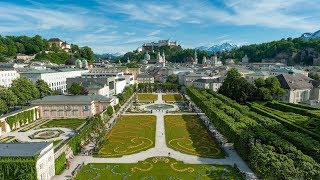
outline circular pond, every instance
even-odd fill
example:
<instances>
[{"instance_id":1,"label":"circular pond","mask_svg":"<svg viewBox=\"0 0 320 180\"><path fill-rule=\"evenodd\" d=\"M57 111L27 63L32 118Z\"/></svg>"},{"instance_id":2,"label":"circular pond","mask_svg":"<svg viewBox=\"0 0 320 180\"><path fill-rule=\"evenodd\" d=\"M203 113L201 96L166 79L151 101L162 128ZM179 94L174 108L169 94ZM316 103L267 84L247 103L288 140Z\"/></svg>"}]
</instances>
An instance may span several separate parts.
<instances>
[{"instance_id":1,"label":"circular pond","mask_svg":"<svg viewBox=\"0 0 320 180\"><path fill-rule=\"evenodd\" d=\"M147 109L154 110L167 110L175 107L173 105L165 104L154 104L152 105L146 106Z\"/></svg>"}]
</instances>

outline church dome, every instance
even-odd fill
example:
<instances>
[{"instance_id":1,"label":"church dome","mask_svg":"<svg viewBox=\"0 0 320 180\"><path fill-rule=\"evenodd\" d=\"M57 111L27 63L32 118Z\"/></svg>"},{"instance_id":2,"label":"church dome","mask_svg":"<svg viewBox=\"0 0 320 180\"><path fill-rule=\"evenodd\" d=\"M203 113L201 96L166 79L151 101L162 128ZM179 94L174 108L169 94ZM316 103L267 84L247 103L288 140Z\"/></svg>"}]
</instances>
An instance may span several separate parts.
<instances>
[{"instance_id":1,"label":"church dome","mask_svg":"<svg viewBox=\"0 0 320 180\"><path fill-rule=\"evenodd\" d=\"M80 59L78 59L75 61L75 65L81 64L82 63Z\"/></svg>"},{"instance_id":2,"label":"church dome","mask_svg":"<svg viewBox=\"0 0 320 180\"><path fill-rule=\"evenodd\" d=\"M144 60L150 60L150 56L147 51L146 54L144 56Z\"/></svg>"}]
</instances>

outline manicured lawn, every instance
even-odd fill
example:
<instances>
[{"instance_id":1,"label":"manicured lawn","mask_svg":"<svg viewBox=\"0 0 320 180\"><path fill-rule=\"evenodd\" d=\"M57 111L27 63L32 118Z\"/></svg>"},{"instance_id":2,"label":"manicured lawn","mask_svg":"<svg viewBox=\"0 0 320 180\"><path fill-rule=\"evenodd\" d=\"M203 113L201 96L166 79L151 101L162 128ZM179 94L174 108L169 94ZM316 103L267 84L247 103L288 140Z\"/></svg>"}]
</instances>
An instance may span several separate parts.
<instances>
[{"instance_id":1,"label":"manicured lawn","mask_svg":"<svg viewBox=\"0 0 320 180\"><path fill-rule=\"evenodd\" d=\"M223 158L224 154L218 144L211 136L208 132L205 127L197 116L191 115L167 115L164 117L165 123L166 143L170 148L174 149L183 153L194 155L202 157L219 158Z\"/></svg>"},{"instance_id":2,"label":"manicured lawn","mask_svg":"<svg viewBox=\"0 0 320 180\"><path fill-rule=\"evenodd\" d=\"M41 128L56 127L63 127L72 129L76 129L82 125L82 124L86 122L86 119L54 119L40 126Z\"/></svg>"},{"instance_id":3,"label":"manicured lawn","mask_svg":"<svg viewBox=\"0 0 320 180\"><path fill-rule=\"evenodd\" d=\"M166 94L162 95L162 97L163 101L167 101L176 102L182 101L183 99L181 95L182 94Z\"/></svg>"},{"instance_id":4,"label":"manicured lawn","mask_svg":"<svg viewBox=\"0 0 320 180\"><path fill-rule=\"evenodd\" d=\"M120 117L120 118L112 129L106 137L106 142L102 146L97 156L102 157L117 157L129 154L133 154L150 148L154 147L155 143L156 116L150 115L124 115Z\"/></svg>"},{"instance_id":5,"label":"manicured lawn","mask_svg":"<svg viewBox=\"0 0 320 180\"><path fill-rule=\"evenodd\" d=\"M141 101L148 101L152 102L157 100L158 99L158 95L154 94L138 94L138 100Z\"/></svg>"},{"instance_id":6,"label":"manicured lawn","mask_svg":"<svg viewBox=\"0 0 320 180\"><path fill-rule=\"evenodd\" d=\"M166 157L153 157L137 163L133 164L99 164L95 163L86 165L80 170L75 179L77 180L100 179L112 180L125 179L134 179L132 180L141 179L172 179L185 179L183 180L192 179L226 179L230 180L237 179L242 179L242 178L233 167L226 165L219 165L197 164L185 164L181 161L177 161L174 159Z\"/></svg>"}]
</instances>

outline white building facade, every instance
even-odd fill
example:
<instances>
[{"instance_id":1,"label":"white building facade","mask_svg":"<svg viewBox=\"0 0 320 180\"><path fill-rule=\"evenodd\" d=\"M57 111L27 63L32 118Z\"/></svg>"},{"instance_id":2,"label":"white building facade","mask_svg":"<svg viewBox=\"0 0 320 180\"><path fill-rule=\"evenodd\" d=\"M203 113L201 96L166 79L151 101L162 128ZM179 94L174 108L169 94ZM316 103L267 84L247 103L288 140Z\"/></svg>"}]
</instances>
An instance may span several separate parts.
<instances>
[{"instance_id":1,"label":"white building facade","mask_svg":"<svg viewBox=\"0 0 320 180\"><path fill-rule=\"evenodd\" d=\"M35 83L37 80L41 79L45 81L49 86L51 90L59 90L63 93L65 93L67 89L66 86L66 79L69 78L81 76L83 73L87 73L89 71L84 69L80 69L66 68L67 69L51 70L36 70L32 71L24 72L20 74L21 77L25 77L29 79Z\"/></svg>"},{"instance_id":2,"label":"white building facade","mask_svg":"<svg viewBox=\"0 0 320 180\"><path fill-rule=\"evenodd\" d=\"M17 72L16 70L0 70L0 86L9 87L11 86L13 80L14 80L20 77L20 76Z\"/></svg>"}]
</instances>

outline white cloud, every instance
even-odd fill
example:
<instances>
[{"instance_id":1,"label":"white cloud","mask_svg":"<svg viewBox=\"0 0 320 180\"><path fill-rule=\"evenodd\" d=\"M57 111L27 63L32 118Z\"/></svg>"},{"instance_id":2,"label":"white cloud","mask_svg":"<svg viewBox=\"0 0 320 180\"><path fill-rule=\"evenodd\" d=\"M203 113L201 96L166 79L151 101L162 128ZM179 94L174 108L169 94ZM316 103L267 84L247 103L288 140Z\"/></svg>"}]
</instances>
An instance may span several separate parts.
<instances>
[{"instance_id":1,"label":"white cloud","mask_svg":"<svg viewBox=\"0 0 320 180\"><path fill-rule=\"evenodd\" d=\"M315 9L320 7L317 3L304 0L222 0L223 7L217 5L207 0L202 1L182 0L178 1L156 2L149 1L145 3L142 2L138 4L135 2L122 2L116 1L112 2L98 1L102 4L109 7L113 7L115 12L127 15L130 19L135 20L142 21L158 25L159 27L176 26L180 23L205 24L208 22L212 24L217 23L229 24L242 26L243 25L255 25L273 28L281 28L296 29L305 31L308 30L312 31L318 28L319 20L315 21L315 17L309 15L305 15L305 12L301 11L302 6ZM316 13L320 14L314 10L312 14Z\"/></svg>"},{"instance_id":2,"label":"white cloud","mask_svg":"<svg viewBox=\"0 0 320 180\"><path fill-rule=\"evenodd\" d=\"M157 35L162 31L160 30L156 30L151 32L146 36L153 36Z\"/></svg>"},{"instance_id":3,"label":"white cloud","mask_svg":"<svg viewBox=\"0 0 320 180\"><path fill-rule=\"evenodd\" d=\"M132 36L136 34L135 32L125 32L125 35L130 36Z\"/></svg>"},{"instance_id":4,"label":"white cloud","mask_svg":"<svg viewBox=\"0 0 320 180\"><path fill-rule=\"evenodd\" d=\"M48 30L56 28L78 30L83 29L91 24L90 22L95 22L98 18L89 16L87 11L77 12L77 14L64 10L50 9L42 7L26 7L4 3L0 3L0 22L2 22L0 26L0 32L17 32L29 30L33 30L37 31ZM71 8L69 6L69 11Z\"/></svg>"}]
</instances>

